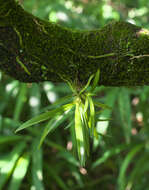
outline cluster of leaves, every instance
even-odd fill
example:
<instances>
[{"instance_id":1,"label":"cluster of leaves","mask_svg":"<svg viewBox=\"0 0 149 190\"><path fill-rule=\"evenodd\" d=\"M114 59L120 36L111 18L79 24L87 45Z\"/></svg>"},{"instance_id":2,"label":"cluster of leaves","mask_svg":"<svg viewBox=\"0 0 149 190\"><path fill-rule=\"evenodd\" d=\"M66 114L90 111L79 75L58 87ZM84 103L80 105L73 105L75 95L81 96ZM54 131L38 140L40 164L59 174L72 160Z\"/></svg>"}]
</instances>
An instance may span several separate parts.
<instances>
[{"instance_id":1,"label":"cluster of leaves","mask_svg":"<svg viewBox=\"0 0 149 190\"><path fill-rule=\"evenodd\" d=\"M97 74L92 74L88 80L87 84L80 90L78 92L78 87L74 84L70 84L70 81L69 83L70 87L72 90L73 94L62 98L59 100L55 102L53 106L57 105L61 106L60 107L51 110L34 117L21 125L16 131L17 132L21 130L29 127L35 124L37 124L41 122L46 120L50 120L46 126L41 136L40 142L38 147L40 147L45 138L50 132L54 130L61 124L65 121L72 111L75 106L74 117L68 127L72 127L72 131L74 131L73 137L74 135L75 139L75 142L73 142L73 146L77 145L76 146L77 151L81 166L85 166L86 155L90 156L89 155L90 144L89 143L89 137L96 137L98 140L98 134L96 129L95 124L97 121L101 121L98 119L98 114L95 113L95 106L96 106L101 109L108 108L110 108L109 107L92 99L92 96L97 95L94 93L99 81L100 73L99 69L96 73ZM93 84L88 88L90 84L94 76ZM66 101L70 102L68 103L64 105Z\"/></svg>"}]
</instances>

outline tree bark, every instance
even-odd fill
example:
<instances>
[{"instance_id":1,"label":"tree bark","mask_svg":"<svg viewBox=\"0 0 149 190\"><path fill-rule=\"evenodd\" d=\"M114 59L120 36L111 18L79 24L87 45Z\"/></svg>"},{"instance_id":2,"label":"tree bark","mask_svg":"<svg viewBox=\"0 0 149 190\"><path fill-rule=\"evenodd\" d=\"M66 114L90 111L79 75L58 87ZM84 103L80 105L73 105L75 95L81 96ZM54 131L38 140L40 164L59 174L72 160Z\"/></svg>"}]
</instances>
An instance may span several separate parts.
<instances>
[{"instance_id":1,"label":"tree bark","mask_svg":"<svg viewBox=\"0 0 149 190\"><path fill-rule=\"evenodd\" d=\"M118 22L113 22L100 29L87 31L72 30L53 23L42 20L23 10L21 6L13 0L0 0L0 69L14 78L24 82L37 82L48 81L57 82L68 81L76 83L78 85L84 85L88 79L90 75L96 72L99 67L101 72L99 85L112 86L124 86L149 85L149 31L140 27L133 25L129 23L120 21Z\"/></svg>"}]
</instances>

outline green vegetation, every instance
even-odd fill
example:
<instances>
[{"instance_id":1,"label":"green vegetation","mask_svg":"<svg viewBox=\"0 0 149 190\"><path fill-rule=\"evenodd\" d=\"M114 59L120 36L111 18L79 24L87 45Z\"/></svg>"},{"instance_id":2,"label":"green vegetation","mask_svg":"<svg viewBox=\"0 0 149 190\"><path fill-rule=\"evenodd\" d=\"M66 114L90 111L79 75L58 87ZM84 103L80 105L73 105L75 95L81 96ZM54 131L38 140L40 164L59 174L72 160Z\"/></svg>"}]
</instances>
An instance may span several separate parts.
<instances>
[{"instance_id":1,"label":"green vegetation","mask_svg":"<svg viewBox=\"0 0 149 190\"><path fill-rule=\"evenodd\" d=\"M0 190L27 190L29 189L46 190L50 189L55 190L83 189L92 190L100 189L111 190L147 190L149 186L148 178L149 166L148 162L149 156L149 108L148 104L149 86L135 87L128 88L126 87L112 87L96 86L99 79L99 70L95 75L91 75L88 79L88 83L83 87L74 80L72 84L77 83L77 88L73 85L72 89L65 83L61 83L43 82L39 84L34 83L26 84L18 82L0 72L0 176ZM68 27L78 29L93 29L101 27L110 21L115 20L127 20L149 29L149 2L146 0L138 0L134 1L124 0L119 3L114 0L104 0L100 1L92 0L43 0L20 0L25 9L42 18L56 22ZM17 66L21 66L25 71L29 78L29 72L18 56L17 59ZM134 57L133 52L129 52L131 58L139 61L141 57ZM82 145L88 156L80 154ZM27 128L16 133L16 129ZM76 157L77 153L81 163L84 166L80 166L80 162ZM36 65L36 58L32 60ZM89 136L95 136L95 138L89 138ZM83 164L86 158L86 165ZM130 45L128 42L128 50ZM21 43L21 36L19 40ZM75 151L78 146L77 152Z\"/></svg>"},{"instance_id":2,"label":"green vegetation","mask_svg":"<svg viewBox=\"0 0 149 190\"><path fill-rule=\"evenodd\" d=\"M61 106L62 107L56 108L51 110L34 117L31 119L22 124L16 131L17 132L21 130L42 122L46 120L51 120L45 128L41 136L41 138L39 144L39 148L45 138L49 133L57 128L64 120L68 118L69 114L68 114L75 106L74 120L72 115L72 118L71 127L74 132L73 137L75 137L75 141L73 142L73 146L77 145L76 146L75 148L77 149L79 161L81 166L85 166L85 162L87 154L89 156L90 149L89 146L89 137L96 137L98 140L98 135L95 124L98 120L98 116L95 111L95 106L96 106L101 109L104 109L109 107L105 105L95 101L91 97L96 95L94 92L96 88L99 81L100 73L99 69L95 75L91 75L87 83L82 89L78 89L78 85L74 83L70 84L69 82L70 87L72 90L73 94L68 97L68 96L65 97L55 102L56 106L57 104L58 106L60 101L63 105L67 99L67 101L73 100L69 103ZM93 84L91 86L90 83L94 76ZM90 89L88 89L88 88L90 84ZM67 115L67 116L65 119L65 115ZM54 121L54 123L51 122Z\"/></svg>"}]
</instances>

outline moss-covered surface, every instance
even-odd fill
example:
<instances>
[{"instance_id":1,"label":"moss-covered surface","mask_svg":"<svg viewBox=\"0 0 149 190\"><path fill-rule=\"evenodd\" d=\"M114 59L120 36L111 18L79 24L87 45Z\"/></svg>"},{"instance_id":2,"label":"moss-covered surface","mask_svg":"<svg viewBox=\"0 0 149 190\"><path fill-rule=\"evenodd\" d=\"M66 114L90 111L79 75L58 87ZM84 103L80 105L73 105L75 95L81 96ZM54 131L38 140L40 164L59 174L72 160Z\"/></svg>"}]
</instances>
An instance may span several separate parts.
<instances>
[{"instance_id":1,"label":"moss-covered surface","mask_svg":"<svg viewBox=\"0 0 149 190\"><path fill-rule=\"evenodd\" d=\"M149 84L149 38L149 34L148 30L144 30L134 25L124 22L112 22L101 29L90 31L76 31L62 27L56 24L44 21L26 12L13 0L0 0L0 69L2 70L11 76L23 82L39 82L48 80L55 82L60 82L64 80L75 81L77 85L81 85L85 83L91 74L96 72L99 67L101 72L100 84L108 86L129 86Z\"/></svg>"}]
</instances>

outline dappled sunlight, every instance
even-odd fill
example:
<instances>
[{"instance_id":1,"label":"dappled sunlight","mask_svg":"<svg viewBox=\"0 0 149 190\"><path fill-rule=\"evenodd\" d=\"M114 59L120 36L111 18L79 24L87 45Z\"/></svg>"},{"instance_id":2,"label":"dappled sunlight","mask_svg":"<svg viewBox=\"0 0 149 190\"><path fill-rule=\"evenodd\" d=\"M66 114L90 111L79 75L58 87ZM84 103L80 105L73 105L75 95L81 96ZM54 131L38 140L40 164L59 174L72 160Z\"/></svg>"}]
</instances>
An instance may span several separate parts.
<instances>
[{"instance_id":1,"label":"dappled sunlight","mask_svg":"<svg viewBox=\"0 0 149 190\"><path fill-rule=\"evenodd\" d=\"M97 127L97 132L103 134L103 135L107 133L108 125L109 125L109 121L103 121L101 122L97 122L96 129ZM99 117L99 119L101 119L105 120L108 118L106 118L102 116L103 117Z\"/></svg>"},{"instance_id":2,"label":"dappled sunlight","mask_svg":"<svg viewBox=\"0 0 149 190\"><path fill-rule=\"evenodd\" d=\"M55 92L49 91L47 93L47 97L50 102L52 103L56 102L57 98L57 96Z\"/></svg>"},{"instance_id":3,"label":"dappled sunlight","mask_svg":"<svg viewBox=\"0 0 149 190\"><path fill-rule=\"evenodd\" d=\"M44 89L46 93L47 97L49 101L49 102L54 103L57 99L57 95L55 91L54 92L54 87L52 83L49 83L45 82L43 86Z\"/></svg>"},{"instance_id":4,"label":"dappled sunlight","mask_svg":"<svg viewBox=\"0 0 149 190\"><path fill-rule=\"evenodd\" d=\"M39 180L42 181L43 179L42 171L40 170L38 170L37 173L36 173Z\"/></svg>"},{"instance_id":5,"label":"dappled sunlight","mask_svg":"<svg viewBox=\"0 0 149 190\"><path fill-rule=\"evenodd\" d=\"M142 28L144 29L140 29L137 33L138 37L140 35L145 36L145 35L149 36L149 30Z\"/></svg>"},{"instance_id":6,"label":"dappled sunlight","mask_svg":"<svg viewBox=\"0 0 149 190\"><path fill-rule=\"evenodd\" d=\"M18 87L18 83L19 85L18 81L14 81L12 82L7 84L6 87L5 87L7 92L11 92L13 90L17 87Z\"/></svg>"},{"instance_id":7,"label":"dappled sunlight","mask_svg":"<svg viewBox=\"0 0 149 190\"><path fill-rule=\"evenodd\" d=\"M29 103L31 107L35 107L39 105L39 103L40 103L38 98L34 96L32 96L31 98L30 96Z\"/></svg>"}]
</instances>

